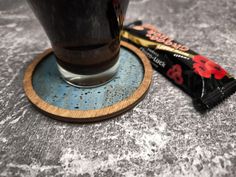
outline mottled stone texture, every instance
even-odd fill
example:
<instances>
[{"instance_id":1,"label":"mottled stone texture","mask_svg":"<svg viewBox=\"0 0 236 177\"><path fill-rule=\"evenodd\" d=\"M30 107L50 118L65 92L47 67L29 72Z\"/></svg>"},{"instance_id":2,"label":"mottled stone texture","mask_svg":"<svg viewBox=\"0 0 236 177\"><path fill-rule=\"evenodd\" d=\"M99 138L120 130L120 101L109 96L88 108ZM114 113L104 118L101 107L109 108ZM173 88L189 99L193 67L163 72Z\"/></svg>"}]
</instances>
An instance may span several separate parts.
<instances>
[{"instance_id":1,"label":"mottled stone texture","mask_svg":"<svg viewBox=\"0 0 236 177\"><path fill-rule=\"evenodd\" d=\"M24 0L0 0L0 108L0 177L19 176L79 176L83 177L96 176L142 176L165 176L169 177L176 176L212 176L217 177L236 176L236 94L204 116L195 111L190 98L164 79L159 73L154 73L154 80L148 95L136 108L119 117L106 121L94 124L69 124L53 120L41 114L29 103L24 94L22 87L23 72L34 56L50 46L47 38ZM203 54L214 59L234 75L236 75L236 0L133 0L130 4L127 20L140 19L157 25L160 30L168 34Z\"/></svg>"}]
</instances>

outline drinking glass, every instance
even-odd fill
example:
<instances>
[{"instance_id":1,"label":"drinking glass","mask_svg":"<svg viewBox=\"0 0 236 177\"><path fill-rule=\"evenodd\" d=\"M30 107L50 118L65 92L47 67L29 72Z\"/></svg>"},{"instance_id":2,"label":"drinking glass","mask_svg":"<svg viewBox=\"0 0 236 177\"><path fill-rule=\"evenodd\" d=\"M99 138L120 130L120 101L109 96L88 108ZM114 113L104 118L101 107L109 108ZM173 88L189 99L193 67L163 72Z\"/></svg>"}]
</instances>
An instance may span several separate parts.
<instances>
[{"instance_id":1,"label":"drinking glass","mask_svg":"<svg viewBox=\"0 0 236 177\"><path fill-rule=\"evenodd\" d=\"M53 51L54 51L59 72L64 80L70 84L80 87L94 87L105 83L112 79L118 69L119 64L120 42L120 35L123 25L124 19L129 2L129 0L27 0L34 13L43 27L51 43Z\"/></svg>"}]
</instances>

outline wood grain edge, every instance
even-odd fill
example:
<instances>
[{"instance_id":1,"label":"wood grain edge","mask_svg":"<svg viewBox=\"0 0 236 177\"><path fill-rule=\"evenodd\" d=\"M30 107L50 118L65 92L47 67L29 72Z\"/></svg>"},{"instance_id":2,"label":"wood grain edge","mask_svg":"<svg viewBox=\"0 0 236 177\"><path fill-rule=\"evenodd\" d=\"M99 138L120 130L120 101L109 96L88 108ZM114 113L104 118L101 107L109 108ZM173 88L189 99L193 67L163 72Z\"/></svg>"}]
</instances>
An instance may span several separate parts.
<instances>
[{"instance_id":1,"label":"wood grain edge","mask_svg":"<svg viewBox=\"0 0 236 177\"><path fill-rule=\"evenodd\" d=\"M44 52L36 57L26 70L24 77L23 83L25 92L30 102L34 105L44 113L55 119L56 119L68 122L93 122L102 120L110 118L119 115L132 108L142 100L148 91L151 84L152 78L152 74L153 72L152 67L148 59L143 52L134 46L126 42L122 41L121 45L134 53L138 56L142 63L144 68L144 78L139 87L132 95L118 103L98 110L88 110L84 111L78 110L68 110L57 107L50 104L41 99L34 90L32 81L32 77L35 69L38 64L48 55L52 52L52 49L48 49Z\"/></svg>"}]
</instances>

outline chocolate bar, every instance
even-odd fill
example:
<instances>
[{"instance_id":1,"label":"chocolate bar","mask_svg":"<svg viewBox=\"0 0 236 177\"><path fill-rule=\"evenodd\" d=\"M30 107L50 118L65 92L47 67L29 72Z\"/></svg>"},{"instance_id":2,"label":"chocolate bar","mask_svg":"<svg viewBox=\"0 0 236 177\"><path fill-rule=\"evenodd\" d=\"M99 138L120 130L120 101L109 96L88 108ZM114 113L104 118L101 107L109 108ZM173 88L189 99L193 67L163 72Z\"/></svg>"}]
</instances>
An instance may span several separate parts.
<instances>
[{"instance_id":1,"label":"chocolate bar","mask_svg":"<svg viewBox=\"0 0 236 177\"><path fill-rule=\"evenodd\" d=\"M195 52L188 47L172 39L158 30L155 26L148 24L142 24L142 21L137 21L125 26L122 35L122 40L131 43L140 49L149 59L154 69L164 76L175 85L193 98L193 103L196 110L202 113L206 112L220 103L236 91L236 80L223 68L212 60Z\"/></svg>"}]
</instances>

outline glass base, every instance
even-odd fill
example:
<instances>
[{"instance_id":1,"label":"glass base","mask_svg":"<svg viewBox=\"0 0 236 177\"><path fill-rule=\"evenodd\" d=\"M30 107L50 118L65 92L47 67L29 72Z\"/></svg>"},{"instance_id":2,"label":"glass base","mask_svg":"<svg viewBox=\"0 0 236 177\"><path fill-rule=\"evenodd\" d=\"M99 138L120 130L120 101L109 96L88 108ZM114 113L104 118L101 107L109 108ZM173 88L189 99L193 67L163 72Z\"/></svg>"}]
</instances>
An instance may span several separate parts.
<instances>
[{"instance_id":1,"label":"glass base","mask_svg":"<svg viewBox=\"0 0 236 177\"><path fill-rule=\"evenodd\" d=\"M76 87L80 87L87 88L97 87L111 81L117 72L119 67L119 59L116 64L107 70L101 73L89 75L81 75L73 73L70 72L61 67L58 63L57 65L58 69L62 77L67 83Z\"/></svg>"}]
</instances>

